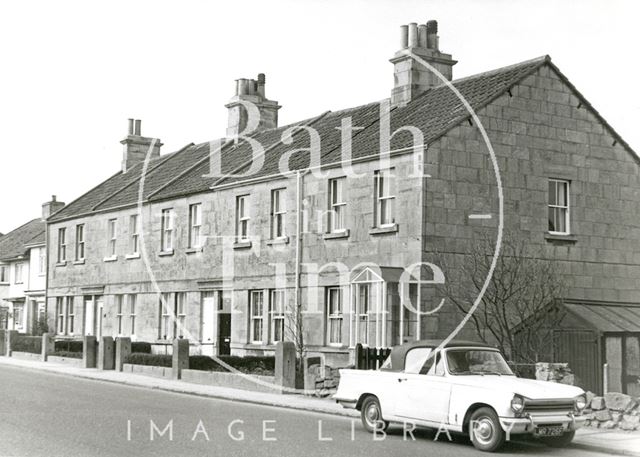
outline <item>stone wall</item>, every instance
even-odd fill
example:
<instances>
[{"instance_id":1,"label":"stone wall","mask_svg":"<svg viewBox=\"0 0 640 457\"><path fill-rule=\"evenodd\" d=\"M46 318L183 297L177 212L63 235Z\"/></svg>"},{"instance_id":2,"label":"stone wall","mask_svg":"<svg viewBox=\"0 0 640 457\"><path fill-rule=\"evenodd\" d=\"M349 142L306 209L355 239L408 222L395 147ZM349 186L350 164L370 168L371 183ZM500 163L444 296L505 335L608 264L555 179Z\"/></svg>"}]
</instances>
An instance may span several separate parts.
<instances>
[{"instance_id":1,"label":"stone wall","mask_svg":"<svg viewBox=\"0 0 640 457\"><path fill-rule=\"evenodd\" d=\"M588 418L585 425L593 428L612 429L618 429L628 431L640 430L640 398L634 398L628 395L620 393L608 393L601 397L595 396L589 392L587 395L589 401L588 407L584 413Z\"/></svg>"}]
</instances>

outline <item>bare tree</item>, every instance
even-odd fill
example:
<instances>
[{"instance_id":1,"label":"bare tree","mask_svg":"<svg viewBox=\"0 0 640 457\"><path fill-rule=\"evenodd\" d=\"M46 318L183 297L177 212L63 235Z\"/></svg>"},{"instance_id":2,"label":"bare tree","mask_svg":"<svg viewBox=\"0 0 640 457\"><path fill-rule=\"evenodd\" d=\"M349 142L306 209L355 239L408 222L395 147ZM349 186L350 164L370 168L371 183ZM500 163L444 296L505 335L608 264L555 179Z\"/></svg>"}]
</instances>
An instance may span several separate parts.
<instances>
[{"instance_id":1,"label":"bare tree","mask_svg":"<svg viewBox=\"0 0 640 457\"><path fill-rule=\"evenodd\" d=\"M530 248L526 240L516 238L512 233L504 233L501 252L486 291L469 321L479 340L496 345L515 362L534 362L553 354L553 328L563 317L563 313L557 302L563 297L564 284L556 263L543 258L541 253ZM453 303L458 310L465 314L469 312L487 278L493 258L495 242L487 238L473 244L469 253L460 255L437 253L438 261L447 276L447 280L440 290L444 297Z\"/></svg>"}]
</instances>

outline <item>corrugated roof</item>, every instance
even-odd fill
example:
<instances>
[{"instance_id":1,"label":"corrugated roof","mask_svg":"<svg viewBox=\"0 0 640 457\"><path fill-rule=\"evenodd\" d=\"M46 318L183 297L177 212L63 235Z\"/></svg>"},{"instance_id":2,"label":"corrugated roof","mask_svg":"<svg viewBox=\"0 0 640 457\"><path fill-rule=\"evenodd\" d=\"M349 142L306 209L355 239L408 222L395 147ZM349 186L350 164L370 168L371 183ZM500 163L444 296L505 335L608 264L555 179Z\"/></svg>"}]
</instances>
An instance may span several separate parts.
<instances>
[{"instance_id":1,"label":"corrugated roof","mask_svg":"<svg viewBox=\"0 0 640 457\"><path fill-rule=\"evenodd\" d=\"M45 242L45 223L39 218L29 222L0 238L0 260L11 260L16 258L25 254L28 245L40 244Z\"/></svg>"},{"instance_id":2,"label":"corrugated roof","mask_svg":"<svg viewBox=\"0 0 640 457\"><path fill-rule=\"evenodd\" d=\"M565 303L565 307L571 312L589 323L593 328L602 332L640 332L640 305L595 304Z\"/></svg>"},{"instance_id":3,"label":"corrugated roof","mask_svg":"<svg viewBox=\"0 0 640 457\"><path fill-rule=\"evenodd\" d=\"M356 159L379 154L380 104L376 102L335 112L327 112L310 119L279 128L264 130L251 136L265 148L264 164L259 172L251 175L251 179L279 176L279 162L284 155L296 149L309 147L309 133L299 127L293 135L291 144L283 144L282 133L291 128L311 125L321 139L321 165L335 164L341 161L341 119L351 116L354 127L364 127L353 132L352 156ZM155 159L149 164L144 183L144 201L156 201L209 191L212 185L234 184L244 178L205 177L210 171L210 142L197 145L189 145L179 151ZM468 118L469 114L461 100L445 84L429 90L403 107L395 108L391 114L391 132L404 125L412 125L422 130L427 144L431 143ZM48 220L57 221L137 203L142 165L137 165L126 173L118 173L66 206ZM566 79L550 61L548 55L536 59L453 81L455 87L476 111L484 107L545 64L549 65L568 83ZM224 147L220 159L223 174L247 172L253 151L246 141ZM289 170L303 169L309 166L309 153L291 155L289 162ZM398 134L392 138L391 150L401 150L412 146L411 134ZM611 129L616 138L627 147L626 143Z\"/></svg>"}]
</instances>

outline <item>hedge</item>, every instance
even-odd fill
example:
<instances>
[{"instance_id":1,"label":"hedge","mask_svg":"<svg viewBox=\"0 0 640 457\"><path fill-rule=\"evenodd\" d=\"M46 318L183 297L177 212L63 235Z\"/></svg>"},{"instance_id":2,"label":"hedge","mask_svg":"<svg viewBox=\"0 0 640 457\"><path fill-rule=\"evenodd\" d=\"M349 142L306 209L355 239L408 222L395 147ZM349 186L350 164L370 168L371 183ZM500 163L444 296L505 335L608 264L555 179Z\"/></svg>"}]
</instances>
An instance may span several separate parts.
<instances>
[{"instance_id":1,"label":"hedge","mask_svg":"<svg viewBox=\"0 0 640 457\"><path fill-rule=\"evenodd\" d=\"M50 354L51 356L62 357L71 358L82 359L83 356L82 352L68 351L60 350L62 351L55 351L54 353Z\"/></svg>"},{"instance_id":2,"label":"hedge","mask_svg":"<svg viewBox=\"0 0 640 457\"><path fill-rule=\"evenodd\" d=\"M83 350L83 341L79 340L61 340L55 341L54 348L54 352L63 352L78 353L82 354Z\"/></svg>"},{"instance_id":3,"label":"hedge","mask_svg":"<svg viewBox=\"0 0 640 457\"><path fill-rule=\"evenodd\" d=\"M217 356L221 361L243 373L263 375L273 375L275 368L275 357L269 356L249 356L245 357L233 356L225 356ZM207 356L189 356L189 369L205 371L229 371L217 362L214 358Z\"/></svg>"},{"instance_id":4,"label":"hedge","mask_svg":"<svg viewBox=\"0 0 640 457\"><path fill-rule=\"evenodd\" d=\"M134 353L140 353L151 354L151 344L147 342L132 342L131 345L131 352Z\"/></svg>"},{"instance_id":5,"label":"hedge","mask_svg":"<svg viewBox=\"0 0 640 457\"><path fill-rule=\"evenodd\" d=\"M132 353L125 358L124 363L134 364L141 365L153 366L172 367L172 355L159 354L137 353Z\"/></svg>"},{"instance_id":6,"label":"hedge","mask_svg":"<svg viewBox=\"0 0 640 457\"><path fill-rule=\"evenodd\" d=\"M18 352L25 352L37 354L41 354L42 350L42 336L18 336L15 341L12 341L11 350Z\"/></svg>"}]
</instances>

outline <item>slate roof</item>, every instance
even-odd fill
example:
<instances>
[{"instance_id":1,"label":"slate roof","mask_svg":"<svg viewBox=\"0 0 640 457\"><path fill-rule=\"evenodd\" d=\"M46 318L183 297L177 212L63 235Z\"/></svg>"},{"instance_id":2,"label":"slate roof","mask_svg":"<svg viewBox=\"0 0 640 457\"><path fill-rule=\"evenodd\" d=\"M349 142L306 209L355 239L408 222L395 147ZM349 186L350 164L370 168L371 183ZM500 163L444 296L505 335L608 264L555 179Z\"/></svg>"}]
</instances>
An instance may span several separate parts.
<instances>
[{"instance_id":1,"label":"slate roof","mask_svg":"<svg viewBox=\"0 0 640 457\"><path fill-rule=\"evenodd\" d=\"M309 126L319 133L321 144L321 162L323 166L341 161L341 133L338 129L343 118L351 115L353 127L365 127L353 132L352 157L356 159L370 156L379 152L380 101L335 112L329 111L295 124L262 131L251 136L265 148L264 164L259 172L251 175L252 180L279 176L278 164L283 155L296 149L309 147L309 133L300 127ZM212 186L233 185L243 178L203 177L210 172L210 142L196 145L190 144L176 152L162 156L150 162L144 181L144 201L157 201L210 191ZM443 84L427 91L403 107L394 108L390 113L391 132L404 125L413 125L422 130L427 145L435 141L470 116L463 103L452 90ZM610 130L614 137L631 151L628 146L551 62L548 55L535 59L453 81L453 85L476 111L487 105L544 65L550 65ZM121 171L68 205L51 217L48 221L58 221L135 204L138 200L142 165L137 165L124 174ZM237 145L229 142L222 148L221 163L223 175L232 172L239 174L248 170L252 151L247 142L241 141ZM412 147L412 137L407 132L393 136L391 151ZM292 155L289 162L289 170L303 169L309 166L309 153ZM295 128L290 145L280 141L284 131Z\"/></svg>"},{"instance_id":2,"label":"slate roof","mask_svg":"<svg viewBox=\"0 0 640 457\"><path fill-rule=\"evenodd\" d=\"M5 261L13 260L25 254L27 250L27 246L37 244L45 244L45 222L39 218L31 221L3 236L0 240L0 260Z\"/></svg>"}]
</instances>

